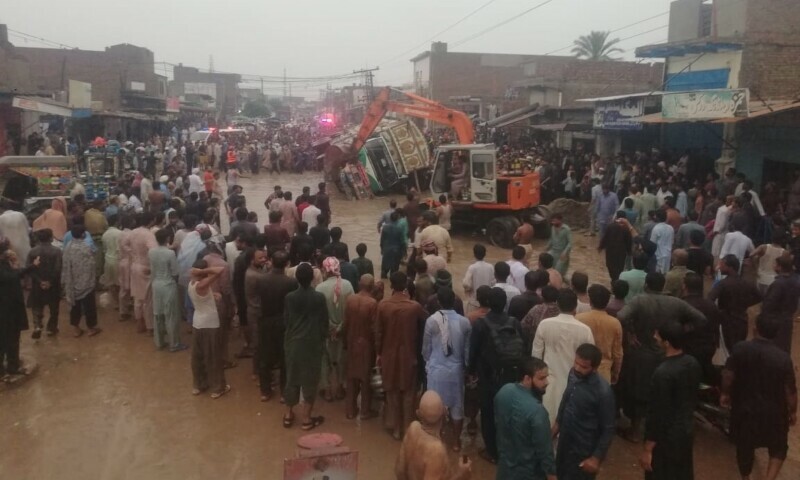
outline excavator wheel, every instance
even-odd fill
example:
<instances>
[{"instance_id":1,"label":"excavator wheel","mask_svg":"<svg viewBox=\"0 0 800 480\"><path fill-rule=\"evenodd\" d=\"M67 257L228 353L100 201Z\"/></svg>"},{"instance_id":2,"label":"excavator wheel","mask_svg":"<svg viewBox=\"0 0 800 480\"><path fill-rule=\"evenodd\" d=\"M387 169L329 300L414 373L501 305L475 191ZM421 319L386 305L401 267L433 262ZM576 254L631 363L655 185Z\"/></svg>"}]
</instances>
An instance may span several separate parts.
<instances>
[{"instance_id":1,"label":"excavator wheel","mask_svg":"<svg viewBox=\"0 0 800 480\"><path fill-rule=\"evenodd\" d=\"M506 248L513 248L513 237L520 223L516 218L508 216L491 219L486 228L486 234L490 242L497 247Z\"/></svg>"}]
</instances>

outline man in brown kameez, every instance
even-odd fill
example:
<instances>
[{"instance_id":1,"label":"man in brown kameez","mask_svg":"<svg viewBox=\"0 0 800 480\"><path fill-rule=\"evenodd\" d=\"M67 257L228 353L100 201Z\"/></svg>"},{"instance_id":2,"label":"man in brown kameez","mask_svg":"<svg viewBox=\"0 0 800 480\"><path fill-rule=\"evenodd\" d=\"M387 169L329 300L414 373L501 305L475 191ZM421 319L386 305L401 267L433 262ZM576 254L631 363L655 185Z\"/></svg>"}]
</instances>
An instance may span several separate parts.
<instances>
[{"instance_id":1,"label":"man in brown kameez","mask_svg":"<svg viewBox=\"0 0 800 480\"><path fill-rule=\"evenodd\" d=\"M360 418L365 419L374 417L370 410L372 394L370 383L371 372L375 359L375 328L378 303L372 296L372 291L374 287L374 276L366 274L360 277L359 286L359 293L348 297L346 301L342 334L347 357L346 386L346 415L348 419L354 418L357 410L357 396L361 392L361 401Z\"/></svg>"},{"instance_id":2,"label":"man in brown kameez","mask_svg":"<svg viewBox=\"0 0 800 480\"><path fill-rule=\"evenodd\" d=\"M382 369L383 386L387 402L385 416L385 426L396 440L400 440L405 430L413 418L413 407L417 384L418 358L421 325L426 319L426 315L421 305L411 300L406 292L407 284L407 275L402 272L394 272L390 279L392 291L391 297L383 300L378 306L378 315L376 344L379 355L377 361Z\"/></svg>"}]
</instances>

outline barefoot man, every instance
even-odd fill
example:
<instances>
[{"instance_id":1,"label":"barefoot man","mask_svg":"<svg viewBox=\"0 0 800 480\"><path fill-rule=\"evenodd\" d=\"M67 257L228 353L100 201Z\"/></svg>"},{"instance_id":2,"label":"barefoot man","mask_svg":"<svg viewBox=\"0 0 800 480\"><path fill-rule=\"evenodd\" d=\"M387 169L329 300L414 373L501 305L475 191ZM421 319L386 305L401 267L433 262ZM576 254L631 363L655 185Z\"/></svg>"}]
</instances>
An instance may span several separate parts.
<instances>
[{"instance_id":1,"label":"barefoot man","mask_svg":"<svg viewBox=\"0 0 800 480\"><path fill-rule=\"evenodd\" d=\"M370 378L375 359L375 331L378 302L373 298L372 293L375 283L373 275L366 274L361 276L359 283L359 293L348 297L346 303L342 333L343 343L347 357L346 362L347 368L346 379L347 383L346 394L346 417L351 420L355 417L357 409L356 400L361 393L360 419L365 419L374 417L370 410L372 394L370 384Z\"/></svg>"},{"instance_id":2,"label":"barefoot man","mask_svg":"<svg viewBox=\"0 0 800 480\"><path fill-rule=\"evenodd\" d=\"M533 253L533 248L531 244L534 237L534 228L527 218L516 231L513 237L514 244L522 246L525 250L525 255L523 263L530 268L530 260Z\"/></svg>"},{"instance_id":3,"label":"barefoot man","mask_svg":"<svg viewBox=\"0 0 800 480\"><path fill-rule=\"evenodd\" d=\"M445 408L439 395L433 391L427 391L421 398L417 416L419 420L412 423L405 434L395 466L396 479L401 480L419 480L430 479L453 480L465 480L471 478L471 461L463 455L457 466L453 466L449 461L446 446L440 437L440 433L445 412Z\"/></svg>"}]
</instances>

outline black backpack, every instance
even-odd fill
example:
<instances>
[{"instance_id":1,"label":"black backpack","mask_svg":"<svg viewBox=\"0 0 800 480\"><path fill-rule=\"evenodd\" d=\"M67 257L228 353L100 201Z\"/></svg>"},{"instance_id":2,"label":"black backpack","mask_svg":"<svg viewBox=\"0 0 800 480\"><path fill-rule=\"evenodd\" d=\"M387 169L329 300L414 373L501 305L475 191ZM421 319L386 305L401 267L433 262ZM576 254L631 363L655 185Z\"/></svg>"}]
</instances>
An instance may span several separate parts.
<instances>
[{"instance_id":1,"label":"black backpack","mask_svg":"<svg viewBox=\"0 0 800 480\"><path fill-rule=\"evenodd\" d=\"M504 324L499 325L485 318L485 321L489 329L491 342L497 364L495 371L495 379L502 383L506 383L516 381L517 377L516 373L521 361L524 357L524 342L519 332L514 326L510 318Z\"/></svg>"}]
</instances>

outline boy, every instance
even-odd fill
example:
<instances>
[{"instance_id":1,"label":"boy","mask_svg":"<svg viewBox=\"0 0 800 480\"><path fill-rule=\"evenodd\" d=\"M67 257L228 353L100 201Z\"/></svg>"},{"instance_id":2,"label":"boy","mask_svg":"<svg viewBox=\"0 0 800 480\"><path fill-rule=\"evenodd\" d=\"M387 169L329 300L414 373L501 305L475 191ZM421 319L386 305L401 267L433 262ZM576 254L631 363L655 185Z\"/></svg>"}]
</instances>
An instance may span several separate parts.
<instances>
[{"instance_id":1,"label":"boy","mask_svg":"<svg viewBox=\"0 0 800 480\"><path fill-rule=\"evenodd\" d=\"M191 277L188 287L188 294L194 307L194 312L192 320L193 331L192 340L192 355L191 360L194 388L191 394L198 395L210 388L212 392L210 398L215 399L229 392L231 388L225 381L223 362L220 340L220 321L216 306L216 300L219 295L212 292L211 286L223 271L223 267L209 267L205 260L196 260L190 272Z\"/></svg>"},{"instance_id":2,"label":"boy","mask_svg":"<svg viewBox=\"0 0 800 480\"><path fill-rule=\"evenodd\" d=\"M359 279L365 274L369 274L374 276L374 269L372 261L365 256L367 251L367 247L364 243L360 243L356 246L356 250L358 257L351 262L357 267L358 271Z\"/></svg>"},{"instance_id":3,"label":"boy","mask_svg":"<svg viewBox=\"0 0 800 480\"><path fill-rule=\"evenodd\" d=\"M476 292L482 286L492 286L494 281L494 267L489 263L484 261L486 254L486 247L480 244L475 244L473 248L473 253L475 260L468 268L462 283L465 294L469 296L466 308L467 313L479 308L479 302L477 301Z\"/></svg>"}]
</instances>

